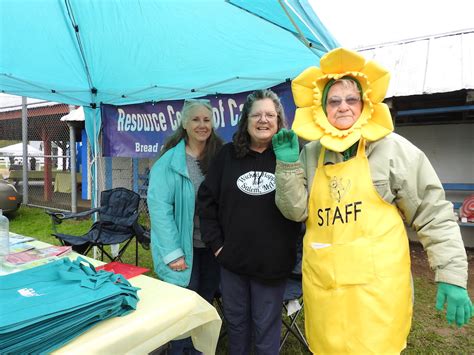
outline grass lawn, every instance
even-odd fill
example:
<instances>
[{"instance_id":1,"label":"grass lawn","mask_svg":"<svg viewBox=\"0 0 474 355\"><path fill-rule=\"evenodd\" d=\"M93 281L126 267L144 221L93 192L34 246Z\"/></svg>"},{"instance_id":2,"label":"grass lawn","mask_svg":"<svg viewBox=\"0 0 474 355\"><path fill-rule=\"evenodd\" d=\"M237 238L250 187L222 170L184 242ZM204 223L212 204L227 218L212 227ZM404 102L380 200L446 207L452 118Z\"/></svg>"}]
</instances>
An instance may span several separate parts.
<instances>
[{"instance_id":1,"label":"grass lawn","mask_svg":"<svg viewBox=\"0 0 474 355\"><path fill-rule=\"evenodd\" d=\"M460 329L447 324L443 314L436 312L434 307L436 291L436 286L426 266L421 263L414 263L413 273L415 288L415 299L413 323L407 347L403 354L474 354L474 322ZM22 206L14 218L10 218L10 231L17 233L34 237L39 240L56 245L60 244L51 234L51 225L49 217L42 209ZM87 231L92 223L88 220L68 221L59 226L62 232L78 235ZM294 337L290 335L281 354L295 355L306 353ZM153 270L152 259L149 251L145 250L139 246L139 265ZM128 248L124 262L134 264L135 243ZM225 354L225 337L222 343L219 343L217 354ZM304 326L301 318L298 326L303 330ZM147 275L151 277L156 277L151 270Z\"/></svg>"}]
</instances>

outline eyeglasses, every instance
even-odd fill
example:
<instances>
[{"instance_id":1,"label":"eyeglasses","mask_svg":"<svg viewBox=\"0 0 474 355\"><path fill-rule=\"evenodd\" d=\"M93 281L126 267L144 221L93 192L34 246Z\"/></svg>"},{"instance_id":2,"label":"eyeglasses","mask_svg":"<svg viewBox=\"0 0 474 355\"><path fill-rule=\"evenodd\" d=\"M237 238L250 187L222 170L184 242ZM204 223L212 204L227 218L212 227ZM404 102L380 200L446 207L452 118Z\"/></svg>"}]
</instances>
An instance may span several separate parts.
<instances>
[{"instance_id":1,"label":"eyeglasses","mask_svg":"<svg viewBox=\"0 0 474 355\"><path fill-rule=\"evenodd\" d=\"M273 113L271 112L269 113L259 113L251 114L250 113L249 118L253 120L257 120L257 121L263 118L264 117L268 119L269 120L273 120L277 119L278 116L277 113Z\"/></svg>"},{"instance_id":2,"label":"eyeglasses","mask_svg":"<svg viewBox=\"0 0 474 355\"><path fill-rule=\"evenodd\" d=\"M333 97L328 98L327 103L330 107L335 108L339 107L342 103L344 101L347 105L351 106L355 106L356 105L361 101L360 97L354 96L349 96L345 98L342 98L337 96L333 96Z\"/></svg>"}]
</instances>

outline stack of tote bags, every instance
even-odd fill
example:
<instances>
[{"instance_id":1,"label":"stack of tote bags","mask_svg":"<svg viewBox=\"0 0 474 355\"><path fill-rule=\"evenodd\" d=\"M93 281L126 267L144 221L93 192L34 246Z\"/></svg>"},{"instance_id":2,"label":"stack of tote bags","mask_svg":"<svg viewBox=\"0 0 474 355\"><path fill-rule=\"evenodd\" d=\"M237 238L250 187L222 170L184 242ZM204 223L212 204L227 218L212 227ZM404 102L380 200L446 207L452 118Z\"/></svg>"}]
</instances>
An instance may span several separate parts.
<instances>
[{"instance_id":1,"label":"stack of tote bags","mask_svg":"<svg viewBox=\"0 0 474 355\"><path fill-rule=\"evenodd\" d=\"M135 310L138 301L137 292L138 288L131 286L129 282L121 276L101 270L97 272L92 265L83 259L79 258L74 261L64 258L54 262L20 272L0 277L0 354L17 353L43 353L53 351L101 321L112 317L125 315Z\"/></svg>"}]
</instances>

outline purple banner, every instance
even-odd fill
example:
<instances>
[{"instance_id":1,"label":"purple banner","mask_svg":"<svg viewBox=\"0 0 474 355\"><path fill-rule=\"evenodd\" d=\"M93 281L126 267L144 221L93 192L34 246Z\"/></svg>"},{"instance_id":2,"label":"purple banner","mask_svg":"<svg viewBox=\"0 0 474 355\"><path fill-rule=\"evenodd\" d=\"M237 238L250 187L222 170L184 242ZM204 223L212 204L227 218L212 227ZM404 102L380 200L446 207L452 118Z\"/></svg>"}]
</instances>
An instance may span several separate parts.
<instances>
[{"instance_id":1,"label":"purple banner","mask_svg":"<svg viewBox=\"0 0 474 355\"><path fill-rule=\"evenodd\" d=\"M146 103L118 106L105 104L101 105L103 142L103 156L110 157L121 157L148 158L155 157L168 137L179 127L181 119L181 110L184 100L174 100L155 103ZM227 142L231 140L237 126L242 107L249 92L234 94L226 94L203 97L210 100L213 107L213 119L219 135ZM289 126L291 126L294 116L295 108L289 82L278 85L271 89L279 95L284 107Z\"/></svg>"}]
</instances>

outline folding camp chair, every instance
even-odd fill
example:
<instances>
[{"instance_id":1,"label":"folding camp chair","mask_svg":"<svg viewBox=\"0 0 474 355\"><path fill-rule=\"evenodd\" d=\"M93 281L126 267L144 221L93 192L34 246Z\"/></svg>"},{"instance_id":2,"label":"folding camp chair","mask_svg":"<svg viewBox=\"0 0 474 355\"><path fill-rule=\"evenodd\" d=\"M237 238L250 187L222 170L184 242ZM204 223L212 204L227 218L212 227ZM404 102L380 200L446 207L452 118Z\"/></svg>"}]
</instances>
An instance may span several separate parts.
<instances>
[{"instance_id":1,"label":"folding camp chair","mask_svg":"<svg viewBox=\"0 0 474 355\"><path fill-rule=\"evenodd\" d=\"M310 352L308 344L304 335L300 329L297 322L303 309L302 286L301 275L292 275L287 281L287 285L285 291L283 303L283 309L286 315L288 312L290 302L298 302L301 308L296 310L292 313L287 315L288 320L282 317L282 323L285 329L283 333L280 345L280 353L290 333L295 337L307 351Z\"/></svg>"},{"instance_id":2,"label":"folding camp chair","mask_svg":"<svg viewBox=\"0 0 474 355\"><path fill-rule=\"evenodd\" d=\"M119 187L110 190L106 190L101 193L101 202L100 207L78 213L69 213L50 211L45 212L51 216L53 231L52 235L59 239L63 245L71 245L73 250L86 256L93 247L97 247L102 252L102 260L104 254L112 261L122 261L122 256L135 236L136 243L135 264L138 265L138 244L140 243L145 249L149 249L150 239L149 232L144 229L138 222L138 209L140 200L140 196L136 193L128 189ZM60 224L65 220L75 218L83 218L97 212L99 217L87 233L81 236L59 233L56 226ZM104 247L108 245L120 244L124 243L121 247L116 255L111 255L112 253L107 252Z\"/></svg>"},{"instance_id":3,"label":"folding camp chair","mask_svg":"<svg viewBox=\"0 0 474 355\"><path fill-rule=\"evenodd\" d=\"M222 323L220 332L219 337L219 341L223 339L227 334L226 324L226 320L224 314L223 306L222 301L222 295L220 289L218 289L218 290L214 296L213 303L213 304L219 315L221 319Z\"/></svg>"},{"instance_id":4,"label":"folding camp chair","mask_svg":"<svg viewBox=\"0 0 474 355\"><path fill-rule=\"evenodd\" d=\"M287 316L288 320L282 317L282 323L285 329L280 344L280 353L290 334L294 335L304 348L310 353L309 347L304 335L300 329L297 322L303 309L302 274L302 244L305 231L304 225L302 225L302 229L297 241L297 262L289 278L288 278L283 300L283 310ZM291 305L297 304L300 308L294 310L290 315L288 311Z\"/></svg>"}]
</instances>

